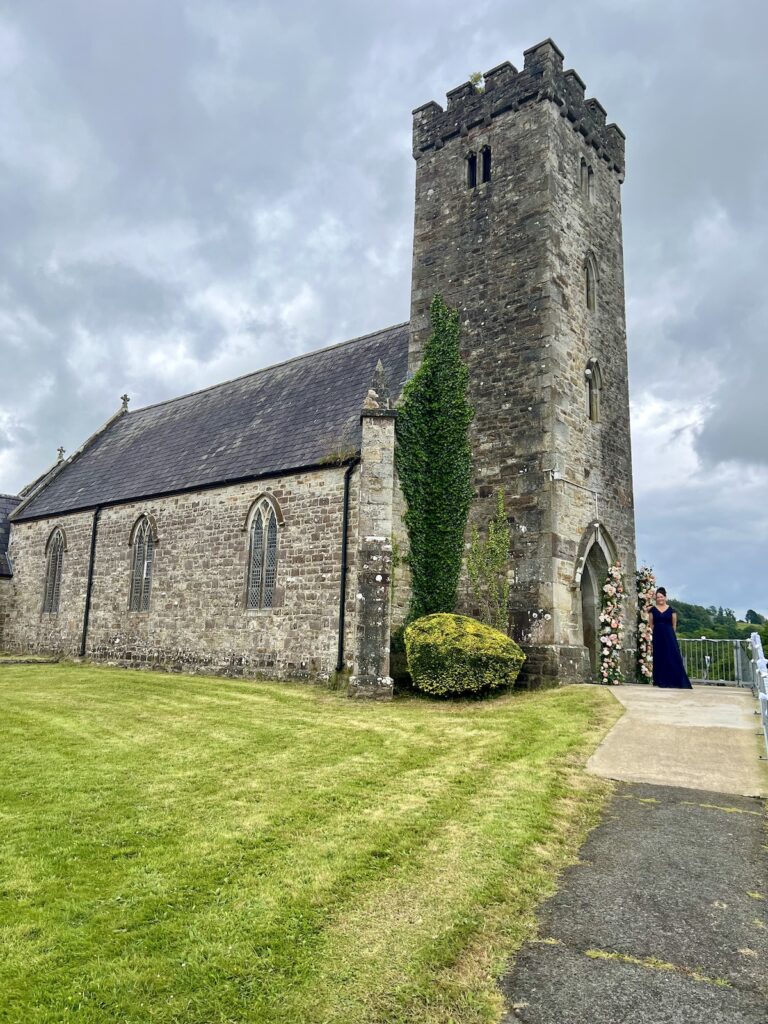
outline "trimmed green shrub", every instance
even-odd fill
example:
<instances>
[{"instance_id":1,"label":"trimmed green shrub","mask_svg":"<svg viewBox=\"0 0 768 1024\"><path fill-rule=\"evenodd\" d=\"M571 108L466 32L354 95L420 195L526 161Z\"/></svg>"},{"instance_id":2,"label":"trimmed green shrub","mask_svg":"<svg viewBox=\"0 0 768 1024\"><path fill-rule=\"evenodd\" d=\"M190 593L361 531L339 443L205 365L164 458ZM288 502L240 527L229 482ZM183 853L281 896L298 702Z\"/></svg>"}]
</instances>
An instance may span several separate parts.
<instances>
[{"instance_id":1,"label":"trimmed green shrub","mask_svg":"<svg viewBox=\"0 0 768 1024\"><path fill-rule=\"evenodd\" d=\"M447 613L436 613L418 619L409 625L405 632L405 643L409 670L415 686L424 692L435 695L451 695L477 693L514 684L525 657L518 645L503 633L476 620L465 616Z\"/></svg>"}]
</instances>

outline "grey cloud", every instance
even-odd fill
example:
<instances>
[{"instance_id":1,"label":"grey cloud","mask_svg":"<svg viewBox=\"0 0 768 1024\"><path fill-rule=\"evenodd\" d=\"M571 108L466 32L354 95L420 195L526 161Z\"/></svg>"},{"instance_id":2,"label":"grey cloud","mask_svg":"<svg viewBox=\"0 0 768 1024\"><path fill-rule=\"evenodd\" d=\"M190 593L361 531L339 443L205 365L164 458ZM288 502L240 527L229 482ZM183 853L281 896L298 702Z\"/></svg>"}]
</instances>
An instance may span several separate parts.
<instances>
[{"instance_id":1,"label":"grey cloud","mask_svg":"<svg viewBox=\"0 0 768 1024\"><path fill-rule=\"evenodd\" d=\"M132 4L0 0L0 192L4 244L0 252L0 432L0 491L17 489L52 460L59 442L72 450L114 411L125 388L144 404L408 317L413 170L410 154L410 110L504 59L520 65L524 48L550 34L628 136L628 179L624 191L630 353L633 395L705 410L694 441L705 475L734 460L765 466L765 415L754 384L744 382L745 368L758 368L768 318L761 279L768 215L763 193L768 174L765 144L755 130L755 97L762 96L768 14L756 0L729 9L709 3L544 0L534 8L489 0L468 7L456 0L377 4L348 0L270 5L241 0L136 0ZM676 522L659 515L657 494L638 481L640 540L702 596L715 600L717 585L695 557L668 545L668 530L699 531L722 512L700 488L695 509L666 494ZM753 549L768 555L768 536L752 490L741 513Z\"/></svg>"}]
</instances>

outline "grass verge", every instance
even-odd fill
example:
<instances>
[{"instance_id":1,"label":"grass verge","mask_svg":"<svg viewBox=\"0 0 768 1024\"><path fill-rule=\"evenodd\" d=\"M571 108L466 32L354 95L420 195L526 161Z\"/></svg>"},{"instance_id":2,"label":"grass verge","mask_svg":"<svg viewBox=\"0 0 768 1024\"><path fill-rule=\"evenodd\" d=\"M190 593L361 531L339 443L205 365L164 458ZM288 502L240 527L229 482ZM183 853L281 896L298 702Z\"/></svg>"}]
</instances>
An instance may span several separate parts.
<instances>
[{"instance_id":1,"label":"grass verge","mask_svg":"<svg viewBox=\"0 0 768 1024\"><path fill-rule=\"evenodd\" d=\"M1 667L0 686L0 1017L3 1022L102 1024L252 1024L478 1024L499 1019L501 1006L495 980L507 957L534 933L534 911L597 818L607 786L580 770L586 758L621 710L606 689L581 687L500 697L494 701L442 704L407 698L388 705L353 704L337 694L308 687L219 680L70 665Z\"/></svg>"}]
</instances>

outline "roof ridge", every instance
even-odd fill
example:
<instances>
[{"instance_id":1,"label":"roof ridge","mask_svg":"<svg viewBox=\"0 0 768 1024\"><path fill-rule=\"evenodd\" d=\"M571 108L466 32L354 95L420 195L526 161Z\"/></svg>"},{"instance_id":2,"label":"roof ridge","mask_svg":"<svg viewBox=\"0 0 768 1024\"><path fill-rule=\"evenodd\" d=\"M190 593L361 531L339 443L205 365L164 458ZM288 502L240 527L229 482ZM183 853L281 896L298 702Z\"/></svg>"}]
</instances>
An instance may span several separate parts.
<instances>
[{"instance_id":1,"label":"roof ridge","mask_svg":"<svg viewBox=\"0 0 768 1024\"><path fill-rule=\"evenodd\" d=\"M139 412L170 404L220 388L299 361L326 351L330 351L368 339L409 325L410 321L406 321L353 338L317 349L311 350L290 358L232 378L171 398L137 408L128 414L129 418Z\"/></svg>"},{"instance_id":2,"label":"roof ridge","mask_svg":"<svg viewBox=\"0 0 768 1024\"><path fill-rule=\"evenodd\" d=\"M20 502L21 498L17 495L12 494L8 493L4 493L0 492L0 499L5 498L15 500Z\"/></svg>"}]
</instances>

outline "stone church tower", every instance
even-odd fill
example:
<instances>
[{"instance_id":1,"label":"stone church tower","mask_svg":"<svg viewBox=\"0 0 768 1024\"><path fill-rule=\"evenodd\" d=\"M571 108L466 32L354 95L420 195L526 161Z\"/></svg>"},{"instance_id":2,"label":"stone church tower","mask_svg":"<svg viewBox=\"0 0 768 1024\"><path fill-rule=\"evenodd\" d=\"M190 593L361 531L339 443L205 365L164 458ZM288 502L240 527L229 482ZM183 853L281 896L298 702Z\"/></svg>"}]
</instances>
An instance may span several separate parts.
<instances>
[{"instance_id":1,"label":"stone church tower","mask_svg":"<svg viewBox=\"0 0 768 1024\"><path fill-rule=\"evenodd\" d=\"M627 670L633 645L635 548L629 419L620 189L624 176L624 136L596 99L585 99L585 85L574 70L563 71L563 55L550 39L526 51L522 72L507 62L486 73L481 91L469 82L449 92L445 111L433 101L413 111L416 190L409 366L414 371L429 330L427 308L436 292L459 310L463 327L463 356L470 370L476 502L471 516L482 529L492 516L496 489L503 488L512 529L511 600L513 635L527 647L529 681L593 677L600 592L610 561L621 560L627 586Z\"/></svg>"}]
</instances>

